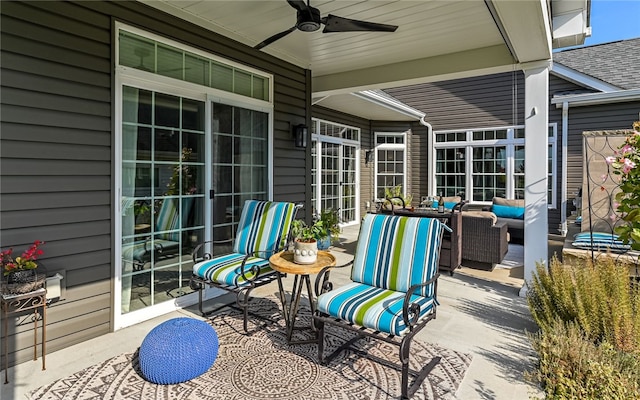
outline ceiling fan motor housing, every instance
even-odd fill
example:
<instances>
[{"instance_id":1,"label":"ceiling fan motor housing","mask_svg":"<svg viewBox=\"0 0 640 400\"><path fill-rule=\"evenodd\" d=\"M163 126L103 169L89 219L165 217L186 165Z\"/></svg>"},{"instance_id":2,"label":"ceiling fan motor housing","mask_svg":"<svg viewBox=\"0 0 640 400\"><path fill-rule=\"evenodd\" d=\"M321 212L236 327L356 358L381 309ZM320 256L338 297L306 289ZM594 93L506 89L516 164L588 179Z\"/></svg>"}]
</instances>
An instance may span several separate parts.
<instances>
[{"instance_id":1,"label":"ceiling fan motor housing","mask_svg":"<svg viewBox=\"0 0 640 400\"><path fill-rule=\"evenodd\" d=\"M299 10L297 13L297 22L296 26L300 31L309 32L317 31L321 26L321 21L320 12L317 8L309 7L305 10Z\"/></svg>"}]
</instances>

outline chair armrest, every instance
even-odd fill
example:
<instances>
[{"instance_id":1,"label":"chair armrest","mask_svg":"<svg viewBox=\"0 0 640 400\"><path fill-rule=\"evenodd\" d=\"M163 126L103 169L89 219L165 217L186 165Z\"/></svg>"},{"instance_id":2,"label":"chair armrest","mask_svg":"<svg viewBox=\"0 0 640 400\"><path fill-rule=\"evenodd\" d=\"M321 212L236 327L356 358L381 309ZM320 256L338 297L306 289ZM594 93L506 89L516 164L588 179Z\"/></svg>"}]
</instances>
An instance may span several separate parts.
<instances>
[{"instance_id":1,"label":"chair armrest","mask_svg":"<svg viewBox=\"0 0 640 400\"><path fill-rule=\"evenodd\" d=\"M452 211L465 211L468 209L469 205L467 200L462 200L462 201L458 203L453 207Z\"/></svg>"},{"instance_id":2,"label":"chair armrest","mask_svg":"<svg viewBox=\"0 0 640 400\"><path fill-rule=\"evenodd\" d=\"M353 265L354 260L352 260L347 263L342 265L336 266L328 266L323 268L318 274L315 281L315 293L316 297L320 295L333 289L333 284L329 281L330 275L330 271L335 268L341 268Z\"/></svg>"},{"instance_id":3,"label":"chair armrest","mask_svg":"<svg viewBox=\"0 0 640 400\"><path fill-rule=\"evenodd\" d=\"M411 297L415 291L423 287L433 284L435 285L434 292L434 300L437 294L437 281L441 273L436 273L433 278L425 282L413 285L409 288L405 294L403 304L403 320L406 326L407 326L411 329L417 324L418 318L420 314L420 308L419 304L413 303L411 301ZM434 306L435 307L437 303L437 300Z\"/></svg>"}]
</instances>

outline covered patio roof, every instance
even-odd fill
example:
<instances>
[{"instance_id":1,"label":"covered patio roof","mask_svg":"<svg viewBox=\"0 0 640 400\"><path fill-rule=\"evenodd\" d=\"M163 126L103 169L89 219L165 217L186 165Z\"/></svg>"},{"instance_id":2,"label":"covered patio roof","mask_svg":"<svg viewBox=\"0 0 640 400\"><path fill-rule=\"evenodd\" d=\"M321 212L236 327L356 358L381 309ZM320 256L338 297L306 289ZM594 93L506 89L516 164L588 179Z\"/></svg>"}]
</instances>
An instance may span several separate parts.
<instances>
[{"instance_id":1,"label":"covered patio roof","mask_svg":"<svg viewBox=\"0 0 640 400\"><path fill-rule=\"evenodd\" d=\"M313 103L367 118L371 112L371 105L366 99L354 98L350 93L364 90L379 89L524 69L531 63L551 60L552 48L580 44L590 34L589 19L589 0L487 0L377 1L311 0L311 6L318 8L322 17L332 14L342 17L399 26L396 32L347 32L331 33L294 31L260 50L312 71ZM296 22L296 10L284 0L240 1L180 0L142 0L147 4L253 47L267 38L293 27Z\"/></svg>"},{"instance_id":2,"label":"covered patio roof","mask_svg":"<svg viewBox=\"0 0 640 400\"><path fill-rule=\"evenodd\" d=\"M525 218L526 224L525 279L530 279L537 263L547 261L539 256L546 253L547 212L547 169L537 157L548 151L548 117L548 78L553 48L582 44L590 32L590 0L468 0L384 1L308 0L322 18L332 14L340 17L398 26L396 32L337 32L325 33L320 29L306 32L296 29L298 12L314 13L300 0L234 1L172 0L141 0L147 4L253 47L280 33L279 39L260 47L261 51L311 71L313 103L369 119L381 119L380 114L372 116L371 96L356 93L365 91L519 70L525 73ZM421 119L418 112L394 109L399 118ZM301 21L321 28L320 19L310 19L302 14ZM376 107L386 107L384 99L377 99ZM524 286L520 294L527 293Z\"/></svg>"}]
</instances>

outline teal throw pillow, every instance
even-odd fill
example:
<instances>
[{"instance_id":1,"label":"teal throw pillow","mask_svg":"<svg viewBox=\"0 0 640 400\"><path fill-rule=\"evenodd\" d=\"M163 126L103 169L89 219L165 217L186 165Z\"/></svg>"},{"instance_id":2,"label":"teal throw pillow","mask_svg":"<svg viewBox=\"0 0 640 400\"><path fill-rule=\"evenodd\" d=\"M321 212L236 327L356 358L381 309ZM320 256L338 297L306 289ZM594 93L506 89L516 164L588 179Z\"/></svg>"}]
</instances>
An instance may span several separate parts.
<instances>
[{"instance_id":1,"label":"teal throw pillow","mask_svg":"<svg viewBox=\"0 0 640 400\"><path fill-rule=\"evenodd\" d=\"M525 208L523 207L510 206L498 205L492 205L492 212L498 217L505 218L520 219L524 219L524 214Z\"/></svg>"},{"instance_id":2,"label":"teal throw pillow","mask_svg":"<svg viewBox=\"0 0 640 400\"><path fill-rule=\"evenodd\" d=\"M445 200L444 204L444 208L447 209L453 209L457 203L455 202L446 202ZM434 208L438 208L439 203L438 201L434 201L432 204L433 209Z\"/></svg>"}]
</instances>

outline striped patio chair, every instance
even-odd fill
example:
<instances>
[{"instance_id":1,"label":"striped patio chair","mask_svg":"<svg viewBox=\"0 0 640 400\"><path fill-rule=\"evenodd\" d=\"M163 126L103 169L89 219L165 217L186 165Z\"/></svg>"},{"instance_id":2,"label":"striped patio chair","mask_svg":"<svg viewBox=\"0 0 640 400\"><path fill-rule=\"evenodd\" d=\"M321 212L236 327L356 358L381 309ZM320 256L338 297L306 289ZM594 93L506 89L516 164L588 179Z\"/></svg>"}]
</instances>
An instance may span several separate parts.
<instances>
[{"instance_id":1,"label":"striped patio chair","mask_svg":"<svg viewBox=\"0 0 640 400\"><path fill-rule=\"evenodd\" d=\"M371 336L399 346L402 380L402 398L409 398L417 389L428 373L438 361L434 359L418 372L409 370L410 341L428 322L436 317L436 300L439 256L443 230L448 228L437 219L377 214L367 214L363 220L353 261L347 264L352 266L351 283L336 289L328 279L328 273L333 267L328 267L321 271L316 280L316 291L318 295L314 324L318 331L318 344L319 362L326 364L343 350L351 345L353 341L348 342L323 360L324 328L325 323L335 324L364 336ZM417 377L409 388L409 372Z\"/></svg>"},{"instance_id":2,"label":"striped patio chair","mask_svg":"<svg viewBox=\"0 0 640 400\"><path fill-rule=\"evenodd\" d=\"M205 243L198 245L192 254L194 262L193 271L190 284L191 288L199 291L199 309L204 317L209 313L203 310L203 292L205 285L216 287L236 293L236 304L244 311L244 330L247 331L247 317L250 292L256 287L269 283L277 278L277 272L271 269L269 262L269 257L274 254L285 249L289 239L290 227L301 205L285 202L278 202L251 200L247 200L244 204L240 218L231 254L214 257L209 253L202 253Z\"/></svg>"},{"instance_id":3,"label":"striped patio chair","mask_svg":"<svg viewBox=\"0 0 640 400\"><path fill-rule=\"evenodd\" d=\"M180 231L181 223L189 218L194 200L193 198L185 198L181 200L175 198L168 198L163 200L159 210L156 216L156 220L153 237L149 239L140 240L123 247L122 253L123 261L133 263L133 270L142 270L146 264L150 262L152 257L156 260L174 256L179 254L181 244L180 240L183 233ZM178 207L180 200L181 202L181 211Z\"/></svg>"}]
</instances>

